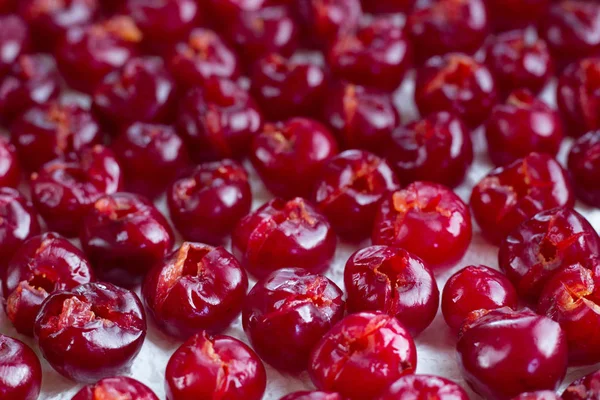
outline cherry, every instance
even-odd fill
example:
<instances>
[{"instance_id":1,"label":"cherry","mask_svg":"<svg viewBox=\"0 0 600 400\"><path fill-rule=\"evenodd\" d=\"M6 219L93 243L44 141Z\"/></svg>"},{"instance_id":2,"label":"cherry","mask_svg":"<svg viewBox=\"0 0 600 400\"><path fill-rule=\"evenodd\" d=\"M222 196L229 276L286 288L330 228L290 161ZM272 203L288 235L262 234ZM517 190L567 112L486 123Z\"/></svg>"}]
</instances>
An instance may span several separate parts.
<instances>
[{"instance_id":1,"label":"cherry","mask_svg":"<svg viewBox=\"0 0 600 400\"><path fill-rule=\"evenodd\" d=\"M363 149L379 153L385 149L392 131L400 124L400 117L389 94L375 89L349 84L339 83L330 88L328 97L323 110L323 117L344 146L350 149Z\"/></svg>"},{"instance_id":2,"label":"cherry","mask_svg":"<svg viewBox=\"0 0 600 400\"><path fill-rule=\"evenodd\" d=\"M313 200L318 209L325 214L338 234L346 239L355 240L363 239L370 234L380 200L389 192L400 189L399 182L389 164L383 159L369 152L360 150L347 150L329 160L321 170L315 182Z\"/></svg>"},{"instance_id":3,"label":"cherry","mask_svg":"<svg viewBox=\"0 0 600 400\"><path fill-rule=\"evenodd\" d=\"M268 119L276 121L283 120L296 116L302 116L311 117L318 116L326 93L326 79L324 69L315 63L307 62L298 62L284 58L280 55L272 53L257 61L251 73L251 92Z\"/></svg>"},{"instance_id":4,"label":"cherry","mask_svg":"<svg viewBox=\"0 0 600 400\"><path fill-rule=\"evenodd\" d=\"M34 322L43 301L53 292L68 290L76 286L89 282L94 279L91 266L82 251L54 232L28 238L15 252L4 273L2 284L6 314L19 333L31 336L33 332Z\"/></svg>"},{"instance_id":5,"label":"cherry","mask_svg":"<svg viewBox=\"0 0 600 400\"><path fill-rule=\"evenodd\" d=\"M457 346L460 367L467 382L475 391L486 399L509 399L524 392L539 390L555 390L565 376L567 365L567 344L565 334L557 323L548 318L538 315L527 309L516 311L506 308L483 312L482 316L471 321L466 321L461 330Z\"/></svg>"},{"instance_id":6,"label":"cherry","mask_svg":"<svg viewBox=\"0 0 600 400\"><path fill-rule=\"evenodd\" d=\"M560 148L564 136L562 122L558 113L544 102L538 99L530 91L522 89L514 92L509 96L505 104L498 104L494 107L485 127L488 146L488 152L493 162L497 165L504 165L509 164L533 152L543 153L555 156Z\"/></svg>"},{"instance_id":7,"label":"cherry","mask_svg":"<svg viewBox=\"0 0 600 400\"><path fill-rule=\"evenodd\" d=\"M569 385L562 394L561 399L566 400L592 400L598 397L600 393L599 387L600 383L600 371L596 371L576 380Z\"/></svg>"},{"instance_id":8,"label":"cherry","mask_svg":"<svg viewBox=\"0 0 600 400\"><path fill-rule=\"evenodd\" d=\"M469 400L467 393L457 384L445 378L431 375L405 375L400 378L389 387L381 396L377 397L377 400L393 400L414 398L415 399L423 399L430 398L438 400Z\"/></svg>"},{"instance_id":9,"label":"cherry","mask_svg":"<svg viewBox=\"0 0 600 400\"><path fill-rule=\"evenodd\" d=\"M434 269L451 265L459 261L465 253L471 241L472 232L470 212L466 204L448 188L442 185L426 182L415 182L404 189L387 194L380 204L373 228L372 239L373 244L401 247L421 258Z\"/></svg>"},{"instance_id":10,"label":"cherry","mask_svg":"<svg viewBox=\"0 0 600 400\"><path fill-rule=\"evenodd\" d=\"M158 398L152 390L142 383L132 378L123 376L115 377L105 378L93 384L86 385L73 396L71 400L89 400L112 399L125 398L123 399L148 400L158 400Z\"/></svg>"},{"instance_id":11,"label":"cherry","mask_svg":"<svg viewBox=\"0 0 600 400\"><path fill-rule=\"evenodd\" d=\"M344 400L339 394L331 392L315 391L301 391L300 392L296 392L286 395L279 400Z\"/></svg>"},{"instance_id":12,"label":"cherry","mask_svg":"<svg viewBox=\"0 0 600 400\"><path fill-rule=\"evenodd\" d=\"M539 391L523 393L518 396L513 398L512 400L561 400L555 392L547 390L542 390L544 391Z\"/></svg>"},{"instance_id":13,"label":"cherry","mask_svg":"<svg viewBox=\"0 0 600 400\"><path fill-rule=\"evenodd\" d=\"M447 282L443 290L442 299L442 310L445 321L454 332L458 332L463 322L472 311L483 310L491 310L504 307L516 309L518 304L517 292L508 278L499 272L483 265L477 266L468 266L455 273Z\"/></svg>"},{"instance_id":14,"label":"cherry","mask_svg":"<svg viewBox=\"0 0 600 400\"><path fill-rule=\"evenodd\" d=\"M17 187L21 180L21 167L20 162L17 156L17 151L15 146L4 137L0 135L0 187Z\"/></svg>"},{"instance_id":15,"label":"cherry","mask_svg":"<svg viewBox=\"0 0 600 400\"><path fill-rule=\"evenodd\" d=\"M262 116L255 102L249 94L234 82L217 78L206 81L204 87L191 89L183 100L180 107L177 120L177 129L187 143L192 158L197 161L207 161L225 158L242 158L248 151L252 139L262 128Z\"/></svg>"},{"instance_id":16,"label":"cherry","mask_svg":"<svg viewBox=\"0 0 600 400\"><path fill-rule=\"evenodd\" d=\"M343 318L345 307L342 290L325 276L312 274L308 270L287 268L275 271L257 283L250 292L244 303L242 319L244 329L253 346L262 359L281 370L294 371L302 371L308 367L310 351L333 326Z\"/></svg>"},{"instance_id":17,"label":"cherry","mask_svg":"<svg viewBox=\"0 0 600 400\"><path fill-rule=\"evenodd\" d=\"M497 94L495 81L489 69L472 58L462 54L454 53L442 56L433 57L417 70L415 94L415 102L422 116L438 111L449 111L460 117L469 127L476 127L486 120L497 100Z\"/></svg>"},{"instance_id":18,"label":"cherry","mask_svg":"<svg viewBox=\"0 0 600 400\"><path fill-rule=\"evenodd\" d=\"M381 313L364 312L350 315L337 324L324 336L311 353L309 373L313 382L318 389L335 391L345 398L356 399L374 398L385 390L401 376L414 373L417 365L417 351L412 338L406 329L394 317Z\"/></svg>"},{"instance_id":19,"label":"cherry","mask_svg":"<svg viewBox=\"0 0 600 400\"><path fill-rule=\"evenodd\" d=\"M287 201L276 198L271 200L241 220L232 234L232 249L235 256L250 273L258 278L263 278L275 270L287 267L302 267L313 273L320 273L329 267L335 252L337 239L327 219L311 205L301 198L297 198Z\"/></svg>"},{"instance_id":20,"label":"cherry","mask_svg":"<svg viewBox=\"0 0 600 400\"><path fill-rule=\"evenodd\" d=\"M246 345L235 338L223 335L212 336L203 331L189 338L171 357L166 368L165 387L167 400L183 400L187 399L210 400L217 398L228 399L260 400L265 390L266 384L266 375L264 367L257 355Z\"/></svg>"},{"instance_id":21,"label":"cherry","mask_svg":"<svg viewBox=\"0 0 600 400\"><path fill-rule=\"evenodd\" d=\"M37 171L46 163L60 157L69 159L87 147L102 143L103 137L98 121L88 110L76 104L60 104L56 100L42 105L34 106L17 118L13 123L11 127L12 140L16 147L20 159L27 170L32 171Z\"/></svg>"},{"instance_id":22,"label":"cherry","mask_svg":"<svg viewBox=\"0 0 600 400\"><path fill-rule=\"evenodd\" d=\"M201 242L217 245L222 244L226 237L232 232L239 221L251 211L252 195L247 173L243 167L235 161L227 160L201 164L188 174L174 182L167 191L167 201L171 218L176 228L186 240Z\"/></svg>"},{"instance_id":23,"label":"cherry","mask_svg":"<svg viewBox=\"0 0 600 400\"><path fill-rule=\"evenodd\" d=\"M412 8L416 0L379 0L375 2L368 0L361 0L362 8L367 12L375 14L380 14L397 13L401 12L405 13L411 11Z\"/></svg>"},{"instance_id":24,"label":"cherry","mask_svg":"<svg viewBox=\"0 0 600 400\"><path fill-rule=\"evenodd\" d=\"M422 260L403 249L386 246L371 246L357 251L351 255L345 266L344 275L344 282L348 295L347 300L349 312L372 311L381 311L396 317L413 336L417 335L430 325L437 313L439 305L439 291L431 269Z\"/></svg>"},{"instance_id":25,"label":"cherry","mask_svg":"<svg viewBox=\"0 0 600 400\"><path fill-rule=\"evenodd\" d=\"M592 131L576 140L570 151L568 165L569 171L571 175L576 193L579 199L592 206L600 207L600 181L599 177L600 169L600 131Z\"/></svg>"},{"instance_id":26,"label":"cherry","mask_svg":"<svg viewBox=\"0 0 600 400\"><path fill-rule=\"evenodd\" d=\"M0 242L0 271L3 271L14 254L19 248L23 242L31 237L40 233L40 226L38 220L38 216L31 203L17 190L9 187L0 187L0 238L3 238Z\"/></svg>"},{"instance_id":27,"label":"cherry","mask_svg":"<svg viewBox=\"0 0 600 400\"><path fill-rule=\"evenodd\" d=\"M335 138L326 127L316 121L305 118L294 118L287 121L265 125L262 132L254 137L250 153L250 160L267 188L276 196L291 198L298 196L308 197L311 193L315 183L327 161L338 153L338 148Z\"/></svg>"},{"instance_id":28,"label":"cherry","mask_svg":"<svg viewBox=\"0 0 600 400\"><path fill-rule=\"evenodd\" d=\"M77 154L74 160L57 159L47 163L37 172L32 174L30 183L33 202L50 229L69 236L75 236L79 233L84 217L93 207L94 202L104 194L111 194L120 190L124 184L120 165L112 151L100 145L89 148L85 148Z\"/></svg>"},{"instance_id":29,"label":"cherry","mask_svg":"<svg viewBox=\"0 0 600 400\"><path fill-rule=\"evenodd\" d=\"M245 11L256 11L269 5L274 5L288 0L204 0L206 7L217 17L224 21L233 19L241 13Z\"/></svg>"},{"instance_id":30,"label":"cherry","mask_svg":"<svg viewBox=\"0 0 600 400\"><path fill-rule=\"evenodd\" d=\"M141 302L135 293L108 283L88 283L76 287L71 290L54 293L44 301L35 322L35 338L44 357L54 369L62 375L77 382L92 383L102 378L116 375L128 371L133 360L140 351L146 335L146 319Z\"/></svg>"},{"instance_id":31,"label":"cherry","mask_svg":"<svg viewBox=\"0 0 600 400\"><path fill-rule=\"evenodd\" d=\"M558 162L548 155L535 153L531 154L508 165L494 169L474 187L470 201L474 216L483 234L494 243L499 243L514 229L521 223L532 217L539 212L557 207L564 207L571 208L574 204L574 197L567 173L562 168Z\"/></svg>"},{"instance_id":32,"label":"cherry","mask_svg":"<svg viewBox=\"0 0 600 400\"><path fill-rule=\"evenodd\" d=\"M16 9L16 1L18 0L0 0L0 14L14 12Z\"/></svg>"},{"instance_id":33,"label":"cherry","mask_svg":"<svg viewBox=\"0 0 600 400\"><path fill-rule=\"evenodd\" d=\"M333 74L340 78L359 85L370 86L383 90L392 91L399 87L412 62L412 50L405 30L390 18L384 18L380 17L353 33L340 36L332 45L327 57Z\"/></svg>"},{"instance_id":34,"label":"cherry","mask_svg":"<svg viewBox=\"0 0 600 400\"><path fill-rule=\"evenodd\" d=\"M431 113L427 117L396 129L393 133L384 154L396 172L401 182L407 184L417 181L430 181L454 187L462 182L468 169L473 161L473 148L470 136L470 132L461 119L450 113L443 111Z\"/></svg>"},{"instance_id":35,"label":"cherry","mask_svg":"<svg viewBox=\"0 0 600 400\"><path fill-rule=\"evenodd\" d=\"M42 377L42 371L40 362L37 356L31 348L19 340L5 335L0 334L0 369L3 373L0 377L0 395L4 398L18 400L36 400L40 393Z\"/></svg>"},{"instance_id":36,"label":"cherry","mask_svg":"<svg viewBox=\"0 0 600 400\"><path fill-rule=\"evenodd\" d=\"M189 156L183 141L172 126L138 122L127 127L114 141L112 147L123 168L126 187L131 191L153 198L161 194L170 183L190 164Z\"/></svg>"},{"instance_id":37,"label":"cherry","mask_svg":"<svg viewBox=\"0 0 600 400\"><path fill-rule=\"evenodd\" d=\"M491 24L496 31L508 31L516 29L526 28L529 25L536 25L545 15L551 0L486 0L485 2L488 12Z\"/></svg>"},{"instance_id":38,"label":"cherry","mask_svg":"<svg viewBox=\"0 0 600 400\"><path fill-rule=\"evenodd\" d=\"M240 313L248 287L248 277L236 259L222 247L216 248L202 244L184 242L181 247L171 253L155 265L146 278L142 291L145 303L150 313L161 329L168 334L181 339L185 339L203 330L219 332L227 328Z\"/></svg>"},{"instance_id":39,"label":"cherry","mask_svg":"<svg viewBox=\"0 0 600 400\"><path fill-rule=\"evenodd\" d=\"M360 0L298 0L299 11L305 26L306 34L311 38L312 42L322 48L327 49L339 36L353 32L358 27L362 14L362 10Z\"/></svg>"},{"instance_id":40,"label":"cherry","mask_svg":"<svg viewBox=\"0 0 600 400\"><path fill-rule=\"evenodd\" d=\"M28 26L23 19L16 15L9 14L7 15L0 15L0 77L4 76L6 73L10 72L12 66L20 56L28 51L31 45L30 35Z\"/></svg>"}]
</instances>

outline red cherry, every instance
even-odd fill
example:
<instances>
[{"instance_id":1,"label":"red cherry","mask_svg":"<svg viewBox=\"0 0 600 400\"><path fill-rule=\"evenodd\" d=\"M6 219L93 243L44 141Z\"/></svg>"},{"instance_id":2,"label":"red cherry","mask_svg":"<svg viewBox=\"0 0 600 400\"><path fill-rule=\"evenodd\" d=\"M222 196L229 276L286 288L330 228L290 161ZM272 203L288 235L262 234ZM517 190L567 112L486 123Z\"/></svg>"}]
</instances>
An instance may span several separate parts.
<instances>
[{"instance_id":1,"label":"red cherry","mask_svg":"<svg viewBox=\"0 0 600 400\"><path fill-rule=\"evenodd\" d=\"M429 375L405 375L392 384L381 396L377 397L377 400L421 399L452 400L469 400L467 393L457 384L447 379L441 377Z\"/></svg>"},{"instance_id":2,"label":"red cherry","mask_svg":"<svg viewBox=\"0 0 600 400\"><path fill-rule=\"evenodd\" d=\"M496 30L503 31L507 31L515 29L525 28L530 25L536 25L545 15L551 0L486 0L485 2L492 25Z\"/></svg>"},{"instance_id":3,"label":"red cherry","mask_svg":"<svg viewBox=\"0 0 600 400\"><path fill-rule=\"evenodd\" d=\"M592 131L587 134L577 139L573 145L570 152L568 162L568 166L578 198L588 204L595 207L600 207L600 131Z\"/></svg>"},{"instance_id":4,"label":"red cherry","mask_svg":"<svg viewBox=\"0 0 600 400\"><path fill-rule=\"evenodd\" d=\"M0 187L17 187L21 180L21 167L20 162L17 156L17 148L4 137L0 137Z\"/></svg>"},{"instance_id":5,"label":"red cherry","mask_svg":"<svg viewBox=\"0 0 600 400\"><path fill-rule=\"evenodd\" d=\"M37 356L31 348L19 340L0 334L0 369L2 373L0 377L0 392L4 398L18 400L34 400L38 399L40 393L42 378L42 371L40 362Z\"/></svg>"},{"instance_id":6,"label":"red cherry","mask_svg":"<svg viewBox=\"0 0 600 400\"><path fill-rule=\"evenodd\" d=\"M596 371L576 380L569 385L562 394L561 399L566 400L592 400L600 395L600 371Z\"/></svg>"},{"instance_id":7,"label":"red cherry","mask_svg":"<svg viewBox=\"0 0 600 400\"><path fill-rule=\"evenodd\" d=\"M27 24L23 19L16 15L10 14L5 15L0 15L0 77L9 72L13 63L23 54L30 50L31 42L29 29Z\"/></svg>"},{"instance_id":8,"label":"red cherry","mask_svg":"<svg viewBox=\"0 0 600 400\"><path fill-rule=\"evenodd\" d=\"M330 392L314 391L309 392L307 391L300 391L302 392L297 392L289 394L281 398L280 400L345 400L339 394Z\"/></svg>"},{"instance_id":9,"label":"red cherry","mask_svg":"<svg viewBox=\"0 0 600 400\"><path fill-rule=\"evenodd\" d=\"M539 391L523 393L518 396L513 398L512 400L559 400L561 399L555 392L547 390L542 390L544 391Z\"/></svg>"},{"instance_id":10,"label":"red cherry","mask_svg":"<svg viewBox=\"0 0 600 400\"><path fill-rule=\"evenodd\" d=\"M93 384L90 384L85 386L73 396L71 400L82 400L117 399L121 396L126 399L129 398L137 400L158 400L158 398L151 389L142 383L134 379L123 376L117 377L105 378Z\"/></svg>"}]
</instances>

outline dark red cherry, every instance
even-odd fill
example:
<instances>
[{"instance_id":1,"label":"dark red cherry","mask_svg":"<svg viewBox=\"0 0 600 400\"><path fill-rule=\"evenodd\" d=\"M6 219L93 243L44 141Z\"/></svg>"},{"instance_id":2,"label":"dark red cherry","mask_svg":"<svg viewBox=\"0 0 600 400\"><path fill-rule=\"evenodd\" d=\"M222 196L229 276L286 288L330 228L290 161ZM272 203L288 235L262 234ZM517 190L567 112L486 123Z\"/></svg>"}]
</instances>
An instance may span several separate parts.
<instances>
[{"instance_id":1,"label":"dark red cherry","mask_svg":"<svg viewBox=\"0 0 600 400\"><path fill-rule=\"evenodd\" d=\"M305 34L309 37L311 42L324 49L326 49L340 36L353 32L358 26L362 16L362 12L360 0L298 0L297 5L301 17L304 24Z\"/></svg>"},{"instance_id":2,"label":"dark red cherry","mask_svg":"<svg viewBox=\"0 0 600 400\"><path fill-rule=\"evenodd\" d=\"M16 11L16 4L17 0L0 0L0 13L8 13Z\"/></svg>"},{"instance_id":3,"label":"dark red cherry","mask_svg":"<svg viewBox=\"0 0 600 400\"><path fill-rule=\"evenodd\" d=\"M423 399L448 400L469 400L467 393L457 384L445 378L431 375L405 375L400 378L389 387L381 396L377 397L377 400Z\"/></svg>"},{"instance_id":4,"label":"dark red cherry","mask_svg":"<svg viewBox=\"0 0 600 400\"><path fill-rule=\"evenodd\" d=\"M362 8L367 12L376 14L401 13L399 12L405 13L410 12L416 0L380 0L376 1L366 0L361 0Z\"/></svg>"},{"instance_id":5,"label":"dark red cherry","mask_svg":"<svg viewBox=\"0 0 600 400\"><path fill-rule=\"evenodd\" d=\"M566 400L593 400L600 395L600 371L596 371L576 380L569 385L562 394L561 399Z\"/></svg>"},{"instance_id":6,"label":"dark red cherry","mask_svg":"<svg viewBox=\"0 0 600 400\"><path fill-rule=\"evenodd\" d=\"M485 2L492 27L498 31L507 31L524 28L530 25L535 25L546 16L546 12L551 0L485 0Z\"/></svg>"},{"instance_id":7,"label":"dark red cherry","mask_svg":"<svg viewBox=\"0 0 600 400\"><path fill-rule=\"evenodd\" d=\"M18 190L8 187L0 187L0 271L4 270L14 254L19 248L23 242L31 237L40 233L40 227L37 214L31 203Z\"/></svg>"},{"instance_id":8,"label":"dark red cherry","mask_svg":"<svg viewBox=\"0 0 600 400\"><path fill-rule=\"evenodd\" d=\"M512 400L558 400L562 399L553 391L547 390L538 391L523 393L518 396L513 398Z\"/></svg>"},{"instance_id":9,"label":"dark red cherry","mask_svg":"<svg viewBox=\"0 0 600 400\"><path fill-rule=\"evenodd\" d=\"M331 392L315 391L302 391L298 392L291 393L281 398L280 400L345 400L339 394Z\"/></svg>"},{"instance_id":10,"label":"dark red cherry","mask_svg":"<svg viewBox=\"0 0 600 400\"><path fill-rule=\"evenodd\" d=\"M31 40L28 26L24 20L16 15L9 14L5 15L0 15L0 77L11 71L11 66L15 63L19 56L27 52L31 46Z\"/></svg>"},{"instance_id":11,"label":"dark red cherry","mask_svg":"<svg viewBox=\"0 0 600 400\"><path fill-rule=\"evenodd\" d=\"M31 348L21 341L11 337L0 334L0 369L2 373L0 376L0 394L3 398L15 400L36 400L39 396L41 388L42 376L42 370L40 362L37 356Z\"/></svg>"},{"instance_id":12,"label":"dark red cherry","mask_svg":"<svg viewBox=\"0 0 600 400\"><path fill-rule=\"evenodd\" d=\"M73 396L71 400L99 400L103 399L110 400L116 400L120 398L126 399L145 400L158 400L158 398L152 390L142 383L132 378L121 376L115 377L105 378L93 384L86 385Z\"/></svg>"},{"instance_id":13,"label":"dark red cherry","mask_svg":"<svg viewBox=\"0 0 600 400\"><path fill-rule=\"evenodd\" d=\"M17 150L14 144L10 143L8 139L2 136L0 139L0 187L17 187L21 180L21 164L17 156Z\"/></svg>"},{"instance_id":14,"label":"dark red cherry","mask_svg":"<svg viewBox=\"0 0 600 400\"><path fill-rule=\"evenodd\" d=\"M577 139L570 150L568 162L568 168L571 175L576 193L579 199L592 206L600 208L600 131L592 131L587 134Z\"/></svg>"}]
</instances>

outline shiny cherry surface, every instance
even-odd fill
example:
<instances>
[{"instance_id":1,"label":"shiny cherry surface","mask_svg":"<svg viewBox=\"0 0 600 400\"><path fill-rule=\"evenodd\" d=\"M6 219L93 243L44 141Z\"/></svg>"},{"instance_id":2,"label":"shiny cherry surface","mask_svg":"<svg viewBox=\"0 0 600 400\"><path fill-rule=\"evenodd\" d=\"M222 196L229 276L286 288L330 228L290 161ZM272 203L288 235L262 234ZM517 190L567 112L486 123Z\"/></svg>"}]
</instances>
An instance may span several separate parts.
<instances>
[{"instance_id":1,"label":"shiny cherry surface","mask_svg":"<svg viewBox=\"0 0 600 400\"><path fill-rule=\"evenodd\" d=\"M362 10L360 0L298 0L299 11L306 26L306 33L310 38L313 43L322 48L326 49L340 36L352 32L358 27L362 14Z\"/></svg>"},{"instance_id":2,"label":"shiny cherry surface","mask_svg":"<svg viewBox=\"0 0 600 400\"><path fill-rule=\"evenodd\" d=\"M595 371L573 382L566 388L561 397L564 400L593 400L600 395L600 371Z\"/></svg>"},{"instance_id":3,"label":"shiny cherry surface","mask_svg":"<svg viewBox=\"0 0 600 400\"><path fill-rule=\"evenodd\" d=\"M0 187L0 270L3 270L23 242L31 237L40 234L40 227L37 213L30 201L25 198L18 190L8 187Z\"/></svg>"},{"instance_id":4,"label":"shiny cherry surface","mask_svg":"<svg viewBox=\"0 0 600 400\"><path fill-rule=\"evenodd\" d=\"M2 334L0 334L0 369L2 373L0 376L0 395L3 398L17 400L37 400L40 393L42 378L42 371L40 362L37 356L31 348L19 340Z\"/></svg>"},{"instance_id":5,"label":"shiny cherry surface","mask_svg":"<svg viewBox=\"0 0 600 400\"><path fill-rule=\"evenodd\" d=\"M469 400L467 393L457 384L445 378L431 375L418 375L406 375L400 378L389 387L381 396L377 397L377 400L426 399L430 398L438 400Z\"/></svg>"},{"instance_id":6,"label":"shiny cherry surface","mask_svg":"<svg viewBox=\"0 0 600 400\"><path fill-rule=\"evenodd\" d=\"M102 399L115 400L119 398L141 400L158 400L158 398L152 390L142 383L132 378L121 376L116 377L111 377L102 379L94 384L90 384L85 386L73 396L71 400L98 400Z\"/></svg>"},{"instance_id":7,"label":"shiny cherry surface","mask_svg":"<svg viewBox=\"0 0 600 400\"><path fill-rule=\"evenodd\" d=\"M592 131L587 134L577 139L570 150L568 162L568 167L574 186L576 194L579 199L592 206L596 207L600 207L600 131Z\"/></svg>"},{"instance_id":8,"label":"shiny cherry surface","mask_svg":"<svg viewBox=\"0 0 600 400\"><path fill-rule=\"evenodd\" d=\"M0 187L17 187L21 180L21 163L17 155L17 149L6 137L2 136L0 138Z\"/></svg>"},{"instance_id":9,"label":"shiny cherry surface","mask_svg":"<svg viewBox=\"0 0 600 400\"><path fill-rule=\"evenodd\" d=\"M18 58L22 54L30 50L31 42L30 34L28 25L23 19L16 15L10 14L5 15L0 15L0 77L10 71L12 65Z\"/></svg>"}]
</instances>

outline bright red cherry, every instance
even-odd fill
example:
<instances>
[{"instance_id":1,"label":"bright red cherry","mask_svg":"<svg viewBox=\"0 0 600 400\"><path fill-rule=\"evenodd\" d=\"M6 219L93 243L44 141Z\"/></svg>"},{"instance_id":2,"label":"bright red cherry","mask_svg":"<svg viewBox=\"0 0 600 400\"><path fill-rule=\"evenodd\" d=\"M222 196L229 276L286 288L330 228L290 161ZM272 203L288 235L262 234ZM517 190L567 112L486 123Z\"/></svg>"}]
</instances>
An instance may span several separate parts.
<instances>
[{"instance_id":1,"label":"bright red cherry","mask_svg":"<svg viewBox=\"0 0 600 400\"><path fill-rule=\"evenodd\" d=\"M296 392L286 395L279 400L345 400L339 394L331 392L315 391L301 391L300 392Z\"/></svg>"},{"instance_id":2,"label":"bright red cherry","mask_svg":"<svg viewBox=\"0 0 600 400\"><path fill-rule=\"evenodd\" d=\"M0 376L0 394L3 398L15 400L34 400L38 399L41 389L42 375L42 370L40 362L37 356L31 348L21 341L11 337L0 334L0 370L2 373Z\"/></svg>"},{"instance_id":3,"label":"bright red cherry","mask_svg":"<svg viewBox=\"0 0 600 400\"><path fill-rule=\"evenodd\" d=\"M0 78L9 72L13 63L23 54L30 50L31 44L31 40L28 26L23 19L16 15L9 14L7 15L0 15Z\"/></svg>"},{"instance_id":4,"label":"bright red cherry","mask_svg":"<svg viewBox=\"0 0 600 400\"><path fill-rule=\"evenodd\" d=\"M377 400L423 399L448 400L469 400L467 393L457 384L447 379L441 377L429 375L405 375L400 378L389 387L381 396L377 397Z\"/></svg>"},{"instance_id":5,"label":"bright red cherry","mask_svg":"<svg viewBox=\"0 0 600 400\"><path fill-rule=\"evenodd\" d=\"M576 380L569 385L562 394L561 399L566 400L593 400L599 396L600 396L600 371L596 371Z\"/></svg>"},{"instance_id":6,"label":"bright red cherry","mask_svg":"<svg viewBox=\"0 0 600 400\"><path fill-rule=\"evenodd\" d=\"M568 168L571 175L576 193L579 199L592 206L596 207L600 207L600 131L592 131L587 134L577 139L573 145L569 155Z\"/></svg>"},{"instance_id":7,"label":"bright red cherry","mask_svg":"<svg viewBox=\"0 0 600 400\"><path fill-rule=\"evenodd\" d=\"M23 242L31 237L40 233L40 227L37 214L31 203L18 190L8 187L0 187L0 271L3 271L14 254L19 248Z\"/></svg>"},{"instance_id":8,"label":"bright red cherry","mask_svg":"<svg viewBox=\"0 0 600 400\"><path fill-rule=\"evenodd\" d=\"M551 0L485 0L485 2L492 27L498 31L507 31L524 28L530 25L536 25L546 14L547 9Z\"/></svg>"},{"instance_id":9,"label":"bright red cherry","mask_svg":"<svg viewBox=\"0 0 600 400\"><path fill-rule=\"evenodd\" d=\"M539 391L523 393L518 396L513 398L512 400L560 400L561 398L553 391L545 390L541 390L543 391Z\"/></svg>"},{"instance_id":10,"label":"bright red cherry","mask_svg":"<svg viewBox=\"0 0 600 400\"><path fill-rule=\"evenodd\" d=\"M17 187L21 180L21 167L19 159L17 156L17 148L4 137L0 137L0 187Z\"/></svg>"},{"instance_id":11,"label":"bright red cherry","mask_svg":"<svg viewBox=\"0 0 600 400\"><path fill-rule=\"evenodd\" d=\"M298 0L299 11L304 23L306 34L311 40L315 44L326 50L339 36L353 32L358 26L362 16L362 12L360 0Z\"/></svg>"},{"instance_id":12,"label":"bright red cherry","mask_svg":"<svg viewBox=\"0 0 600 400\"><path fill-rule=\"evenodd\" d=\"M120 398L126 399L145 400L158 400L158 398L152 390L142 383L132 378L121 376L115 377L105 378L93 384L86 385L73 396L71 400L98 400L102 399L111 400L116 400Z\"/></svg>"}]
</instances>

